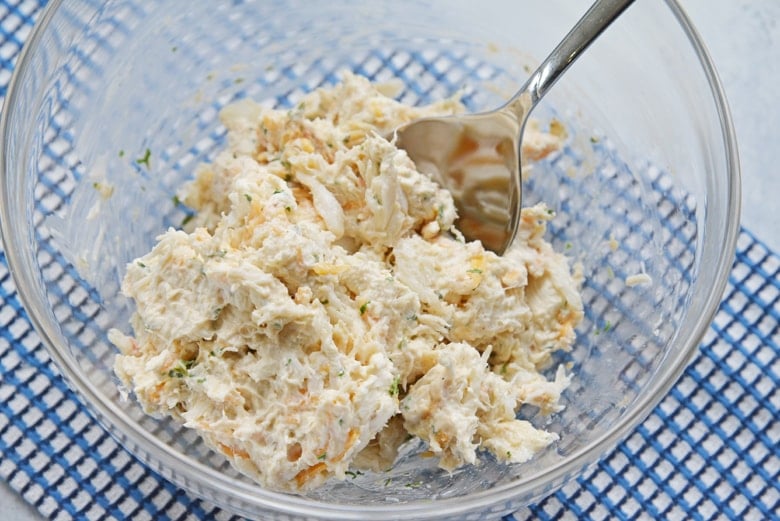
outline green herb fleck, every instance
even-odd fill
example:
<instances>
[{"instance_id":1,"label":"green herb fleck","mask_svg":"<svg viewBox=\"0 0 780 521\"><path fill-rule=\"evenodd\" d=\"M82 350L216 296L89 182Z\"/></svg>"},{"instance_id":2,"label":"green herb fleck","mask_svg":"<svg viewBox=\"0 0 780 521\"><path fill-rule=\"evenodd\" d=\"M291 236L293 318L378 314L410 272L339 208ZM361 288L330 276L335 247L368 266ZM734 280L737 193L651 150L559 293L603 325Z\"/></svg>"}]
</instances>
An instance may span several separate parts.
<instances>
[{"instance_id":1,"label":"green herb fleck","mask_svg":"<svg viewBox=\"0 0 780 521\"><path fill-rule=\"evenodd\" d=\"M604 326L603 329L604 332L609 332L612 326L610 321L607 321Z\"/></svg>"},{"instance_id":2,"label":"green herb fleck","mask_svg":"<svg viewBox=\"0 0 780 521\"><path fill-rule=\"evenodd\" d=\"M171 51L175 53L176 52L178 51L178 47L176 46L172 46L171 49Z\"/></svg>"},{"instance_id":3,"label":"green herb fleck","mask_svg":"<svg viewBox=\"0 0 780 521\"><path fill-rule=\"evenodd\" d=\"M547 213L550 215L554 215L555 211L552 209L547 209Z\"/></svg>"},{"instance_id":4,"label":"green herb fleck","mask_svg":"<svg viewBox=\"0 0 780 521\"><path fill-rule=\"evenodd\" d=\"M419 318L418 317L415 313L411 313L405 318L409 321L415 321Z\"/></svg>"},{"instance_id":5,"label":"green herb fleck","mask_svg":"<svg viewBox=\"0 0 780 521\"><path fill-rule=\"evenodd\" d=\"M146 268L147 267L143 262L139 261L137 261L137 265L142 268Z\"/></svg>"},{"instance_id":6,"label":"green herb fleck","mask_svg":"<svg viewBox=\"0 0 780 521\"><path fill-rule=\"evenodd\" d=\"M273 193L274 195L279 194L284 192L284 190L282 189L275 189Z\"/></svg>"},{"instance_id":7,"label":"green herb fleck","mask_svg":"<svg viewBox=\"0 0 780 521\"><path fill-rule=\"evenodd\" d=\"M325 460L327 457L327 452L326 454L325 452L316 457L319 460Z\"/></svg>"},{"instance_id":8,"label":"green herb fleck","mask_svg":"<svg viewBox=\"0 0 780 521\"><path fill-rule=\"evenodd\" d=\"M135 162L140 165L144 165L147 169L150 169L150 164L151 152L149 148L146 148L144 154L141 158L136 158Z\"/></svg>"},{"instance_id":9,"label":"green herb fleck","mask_svg":"<svg viewBox=\"0 0 780 521\"><path fill-rule=\"evenodd\" d=\"M185 216L182 221L181 224L182 227L186 226L194 217L194 214L189 214Z\"/></svg>"},{"instance_id":10,"label":"green herb fleck","mask_svg":"<svg viewBox=\"0 0 780 521\"><path fill-rule=\"evenodd\" d=\"M188 370L192 365L192 361L188 361L189 363L180 360L168 373L168 376L172 378L182 378L188 376Z\"/></svg>"},{"instance_id":11,"label":"green herb fleck","mask_svg":"<svg viewBox=\"0 0 780 521\"><path fill-rule=\"evenodd\" d=\"M392 478L387 478L385 481L384 486L386 487L390 485L392 481Z\"/></svg>"},{"instance_id":12,"label":"green herb fleck","mask_svg":"<svg viewBox=\"0 0 780 521\"><path fill-rule=\"evenodd\" d=\"M125 152L125 151L120 149L118 153L118 157L122 158L123 156L124 158Z\"/></svg>"},{"instance_id":13,"label":"green herb fleck","mask_svg":"<svg viewBox=\"0 0 780 521\"><path fill-rule=\"evenodd\" d=\"M353 479L355 479L357 477L357 473L347 470L349 471L345 471L345 475L349 476Z\"/></svg>"},{"instance_id":14,"label":"green herb fleck","mask_svg":"<svg viewBox=\"0 0 780 521\"><path fill-rule=\"evenodd\" d=\"M483 273L483 270L476 268L472 269L467 270L468 273L472 273L479 274Z\"/></svg>"},{"instance_id":15,"label":"green herb fleck","mask_svg":"<svg viewBox=\"0 0 780 521\"><path fill-rule=\"evenodd\" d=\"M396 376L393 380L393 381L389 389L389 394L392 396L397 396L400 392L399 388L400 380L400 376Z\"/></svg>"},{"instance_id":16,"label":"green herb fleck","mask_svg":"<svg viewBox=\"0 0 780 521\"><path fill-rule=\"evenodd\" d=\"M250 194L246 193L244 193L244 195L245 199L249 202L252 202L252 196Z\"/></svg>"},{"instance_id":17,"label":"green herb fleck","mask_svg":"<svg viewBox=\"0 0 780 521\"><path fill-rule=\"evenodd\" d=\"M223 311L223 307L216 307L213 312L213 316L212 320L216 321L219 317L222 311Z\"/></svg>"},{"instance_id":18,"label":"green herb fleck","mask_svg":"<svg viewBox=\"0 0 780 521\"><path fill-rule=\"evenodd\" d=\"M590 139L591 143L593 143L594 144L599 142L599 138L596 136L591 136Z\"/></svg>"},{"instance_id":19,"label":"green herb fleck","mask_svg":"<svg viewBox=\"0 0 780 521\"><path fill-rule=\"evenodd\" d=\"M571 242L566 242L564 246L566 250L572 249L573 245Z\"/></svg>"},{"instance_id":20,"label":"green herb fleck","mask_svg":"<svg viewBox=\"0 0 780 521\"><path fill-rule=\"evenodd\" d=\"M181 202L178 196L179 195L174 195L171 199L174 206L175 207L177 207L181 205Z\"/></svg>"},{"instance_id":21,"label":"green herb fleck","mask_svg":"<svg viewBox=\"0 0 780 521\"><path fill-rule=\"evenodd\" d=\"M506 455L507 459L511 459L512 455L511 451L506 451Z\"/></svg>"},{"instance_id":22,"label":"green herb fleck","mask_svg":"<svg viewBox=\"0 0 780 521\"><path fill-rule=\"evenodd\" d=\"M285 206L285 211L289 212L293 211L292 210L291 206Z\"/></svg>"},{"instance_id":23,"label":"green herb fleck","mask_svg":"<svg viewBox=\"0 0 780 521\"><path fill-rule=\"evenodd\" d=\"M290 169L292 165L291 164L288 160L284 159L282 159L281 162L282 166L288 169Z\"/></svg>"},{"instance_id":24,"label":"green herb fleck","mask_svg":"<svg viewBox=\"0 0 780 521\"><path fill-rule=\"evenodd\" d=\"M291 364L292 360L291 358L288 358L285 365L289 366Z\"/></svg>"},{"instance_id":25,"label":"green herb fleck","mask_svg":"<svg viewBox=\"0 0 780 521\"><path fill-rule=\"evenodd\" d=\"M418 488L422 486L422 481L417 481L415 482L406 483L405 486L405 487L415 489L413 488Z\"/></svg>"},{"instance_id":26,"label":"green herb fleck","mask_svg":"<svg viewBox=\"0 0 780 521\"><path fill-rule=\"evenodd\" d=\"M361 305L359 309L360 315L364 315L367 310L367 309L369 302L367 301Z\"/></svg>"},{"instance_id":27,"label":"green herb fleck","mask_svg":"<svg viewBox=\"0 0 780 521\"><path fill-rule=\"evenodd\" d=\"M244 82L244 78L239 77L234 79L234 84L240 84Z\"/></svg>"},{"instance_id":28,"label":"green herb fleck","mask_svg":"<svg viewBox=\"0 0 780 521\"><path fill-rule=\"evenodd\" d=\"M341 369L337 374L338 377L340 377L344 376L345 372L344 369Z\"/></svg>"},{"instance_id":29,"label":"green herb fleck","mask_svg":"<svg viewBox=\"0 0 780 521\"><path fill-rule=\"evenodd\" d=\"M502 375L506 374L508 365L508 362L504 362L506 363L502 364L501 371L500 371Z\"/></svg>"}]
</instances>

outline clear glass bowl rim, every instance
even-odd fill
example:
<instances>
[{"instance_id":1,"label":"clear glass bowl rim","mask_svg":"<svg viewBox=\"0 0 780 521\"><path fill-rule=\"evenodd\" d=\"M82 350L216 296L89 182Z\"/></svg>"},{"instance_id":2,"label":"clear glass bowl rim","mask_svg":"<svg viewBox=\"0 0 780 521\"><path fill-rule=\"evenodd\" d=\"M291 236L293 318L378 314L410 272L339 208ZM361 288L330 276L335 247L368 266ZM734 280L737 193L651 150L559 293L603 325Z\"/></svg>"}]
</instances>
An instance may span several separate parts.
<instances>
[{"instance_id":1,"label":"clear glass bowl rim","mask_svg":"<svg viewBox=\"0 0 780 521\"><path fill-rule=\"evenodd\" d=\"M711 59L699 35L677 0L664 0L691 43L707 78L718 114L729 176L726 211L732 218L723 234L723 254L717 259L716 276L702 305L702 311L693 331L679 350L670 354L669 365L673 368L655 381L648 391L626 415L622 416L613 429L555 466L537 474L467 496L426 502L370 506L333 504L269 491L259 492L250 485L228 477L205 465L188 461L157 439L149 436L141 427L112 406L92 383L81 375L77 361L56 343L59 335L56 325L48 322L44 303L34 298L35 276L28 263L27 247L10 225L15 216L10 213L8 201L15 195L8 192L6 164L10 115L15 110L21 72L30 65L31 57L55 14L65 0L51 0L44 8L20 53L9 84L0 120L0 229L9 270L15 282L19 298L42 341L71 388L104 428L124 445L139 448L132 452L154 470L186 489L213 501L227 492L244 506L241 510L250 513L254 508L325 519L408 519L432 516L445 517L479 511L524 495L540 496L545 491L551 492L571 477L577 475L624 439L636 425L645 419L676 382L695 353L717 310L728 280L739 231L740 199L740 170L736 137L725 93ZM217 494L204 494L203 490L215 490Z\"/></svg>"}]
</instances>

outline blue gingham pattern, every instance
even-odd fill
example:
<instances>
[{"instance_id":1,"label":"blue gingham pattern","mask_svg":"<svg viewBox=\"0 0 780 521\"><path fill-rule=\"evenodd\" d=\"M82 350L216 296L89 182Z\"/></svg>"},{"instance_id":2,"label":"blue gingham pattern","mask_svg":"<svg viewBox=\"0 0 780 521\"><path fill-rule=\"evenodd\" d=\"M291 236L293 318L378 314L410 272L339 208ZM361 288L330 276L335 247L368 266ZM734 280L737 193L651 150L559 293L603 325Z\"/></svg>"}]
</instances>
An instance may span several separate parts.
<instances>
[{"instance_id":1,"label":"blue gingham pattern","mask_svg":"<svg viewBox=\"0 0 780 521\"><path fill-rule=\"evenodd\" d=\"M519 511L507 519L773 519L780 508L780 420L780 328L780 258L743 229L727 292L699 353L672 391L628 439L579 478L542 502ZM47 518L60 520L75 519L236 519L232 515L177 488L134 458L103 431L64 383L22 310L3 255L0 250L0 477ZM0 100L5 94L13 63L43 1L0 1Z\"/></svg>"}]
</instances>

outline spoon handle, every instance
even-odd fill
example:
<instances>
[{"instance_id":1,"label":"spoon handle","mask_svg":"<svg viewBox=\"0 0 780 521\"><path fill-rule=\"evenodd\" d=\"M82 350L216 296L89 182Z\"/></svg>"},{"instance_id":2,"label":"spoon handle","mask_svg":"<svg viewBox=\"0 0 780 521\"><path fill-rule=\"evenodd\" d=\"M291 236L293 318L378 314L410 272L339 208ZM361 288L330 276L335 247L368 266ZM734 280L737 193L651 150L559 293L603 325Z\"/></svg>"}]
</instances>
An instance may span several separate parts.
<instances>
[{"instance_id":1,"label":"spoon handle","mask_svg":"<svg viewBox=\"0 0 780 521\"><path fill-rule=\"evenodd\" d=\"M580 55L634 0L596 0L588 10L551 53L539 66L519 92L507 103L507 107L515 111L519 121L523 120L532 107L542 98L563 73ZM517 103L522 96L524 102Z\"/></svg>"}]
</instances>

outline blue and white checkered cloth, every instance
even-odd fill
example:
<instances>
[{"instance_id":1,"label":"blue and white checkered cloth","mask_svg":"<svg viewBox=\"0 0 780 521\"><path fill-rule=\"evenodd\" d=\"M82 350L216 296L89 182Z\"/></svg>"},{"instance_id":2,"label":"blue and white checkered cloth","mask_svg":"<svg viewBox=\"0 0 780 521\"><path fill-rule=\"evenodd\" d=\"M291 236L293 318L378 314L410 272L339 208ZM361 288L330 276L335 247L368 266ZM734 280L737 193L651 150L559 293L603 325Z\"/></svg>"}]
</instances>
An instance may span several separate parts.
<instances>
[{"instance_id":1,"label":"blue and white checkered cloth","mask_svg":"<svg viewBox=\"0 0 780 521\"><path fill-rule=\"evenodd\" d=\"M737 254L724 300L698 354L675 387L646 420L626 440L588 472L548 498L509 517L543 519L780 519L780 258L744 229L738 241ZM233 519L232 515L192 496L160 477L117 444L92 418L61 378L21 307L3 255L0 250L0 477L48 519ZM1 0L0 5L0 102L4 97L15 59L44 1L34 0Z\"/></svg>"}]
</instances>

